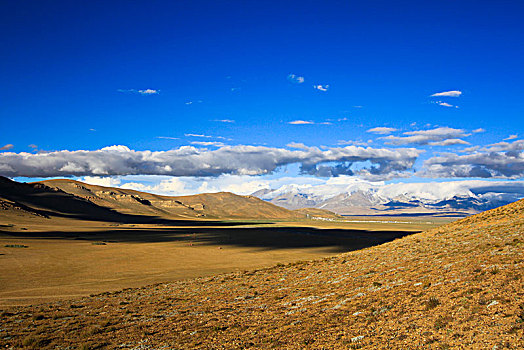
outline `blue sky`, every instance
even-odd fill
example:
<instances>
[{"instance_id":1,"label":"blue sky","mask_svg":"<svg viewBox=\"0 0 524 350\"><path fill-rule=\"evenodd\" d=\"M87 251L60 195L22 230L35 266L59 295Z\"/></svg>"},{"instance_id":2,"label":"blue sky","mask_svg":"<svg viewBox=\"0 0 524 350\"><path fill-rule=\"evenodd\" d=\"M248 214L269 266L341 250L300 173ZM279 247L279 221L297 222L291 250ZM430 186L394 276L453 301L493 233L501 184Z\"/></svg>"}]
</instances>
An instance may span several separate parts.
<instances>
[{"instance_id":1,"label":"blue sky","mask_svg":"<svg viewBox=\"0 0 524 350\"><path fill-rule=\"evenodd\" d=\"M187 145L195 148L202 158L213 157L217 171L209 173L196 170L183 176L253 174L268 176L310 176L329 177L339 175L363 176L357 169L378 163L379 154L370 160L358 150L337 159L324 154L316 164L303 164L308 155L298 155L297 162L279 159L269 166L262 165L236 171L223 154L208 153L230 146L247 145L269 149L256 149L254 156L278 150L308 152L301 144L323 151L351 146L387 150L410 148L420 151L412 165L394 163L395 170L381 169L380 180L408 181L474 178L498 178L521 180L524 174L521 137L524 131L524 88L523 1L415 1L294 1L276 2L234 1L26 1L4 1L0 6L1 65L0 132L0 173L20 179L53 176L181 175L181 171L151 171L151 164L135 165L132 171L98 168L93 163L111 161L103 157L86 165L73 156L52 165L40 156L46 152L95 151L118 144L136 152L176 150ZM351 171L332 167L356 157L361 163L352 165ZM497 165L485 163L493 151L502 155ZM368 132L375 127L391 127L390 133ZM180 162L180 158L166 160L172 168ZM246 151L234 147L231 157ZM449 164L446 170L437 166L438 161ZM321 166L331 167L329 172L317 171ZM120 162L130 161L120 151ZM420 135L418 141L403 138ZM448 156L437 158L441 152L448 152ZM505 145L489 146L504 141Z\"/></svg>"}]
</instances>

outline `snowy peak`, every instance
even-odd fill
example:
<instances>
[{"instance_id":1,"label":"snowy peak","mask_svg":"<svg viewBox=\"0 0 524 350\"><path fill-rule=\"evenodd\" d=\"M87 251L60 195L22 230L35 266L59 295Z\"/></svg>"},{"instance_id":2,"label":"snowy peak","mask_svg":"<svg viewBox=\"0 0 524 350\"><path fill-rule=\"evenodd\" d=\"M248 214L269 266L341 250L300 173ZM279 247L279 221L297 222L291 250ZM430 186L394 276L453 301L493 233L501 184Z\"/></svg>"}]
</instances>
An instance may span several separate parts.
<instances>
[{"instance_id":1,"label":"snowy peak","mask_svg":"<svg viewBox=\"0 0 524 350\"><path fill-rule=\"evenodd\" d=\"M329 210L342 215L444 215L463 216L473 214L513 202L524 197L524 183L507 181L460 181L436 183L429 183L389 184L351 181L351 183L340 183L316 185L286 185L276 189L267 189L256 191L253 195L272 203L290 209L297 209L309 207Z\"/></svg>"}]
</instances>

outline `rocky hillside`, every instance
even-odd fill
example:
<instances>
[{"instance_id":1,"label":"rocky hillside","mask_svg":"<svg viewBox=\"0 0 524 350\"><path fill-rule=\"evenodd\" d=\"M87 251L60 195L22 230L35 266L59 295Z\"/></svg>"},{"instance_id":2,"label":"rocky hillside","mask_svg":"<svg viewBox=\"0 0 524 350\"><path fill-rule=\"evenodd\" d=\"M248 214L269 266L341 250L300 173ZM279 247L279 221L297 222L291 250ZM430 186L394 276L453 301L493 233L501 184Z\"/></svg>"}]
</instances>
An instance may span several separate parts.
<instances>
[{"instance_id":1,"label":"rocky hillside","mask_svg":"<svg viewBox=\"0 0 524 350\"><path fill-rule=\"evenodd\" d=\"M88 220L130 222L144 222L155 219L257 219L294 220L308 217L305 212L285 209L252 196L241 196L226 192L175 197L163 196L126 189L115 188L91 185L68 179L49 180L27 184L16 182L0 176L0 215L4 217L9 216L24 216L39 215L43 217L57 217ZM327 211L316 211L318 216L334 216Z\"/></svg>"},{"instance_id":2,"label":"rocky hillside","mask_svg":"<svg viewBox=\"0 0 524 350\"><path fill-rule=\"evenodd\" d=\"M409 236L381 245L317 261L306 261L259 270L241 272L97 295L72 301L8 309L3 312L0 330L0 344L4 347L48 348L207 349L358 349L397 349L416 348L439 349L524 349L524 200L510 205L492 210L425 232Z\"/></svg>"}]
</instances>

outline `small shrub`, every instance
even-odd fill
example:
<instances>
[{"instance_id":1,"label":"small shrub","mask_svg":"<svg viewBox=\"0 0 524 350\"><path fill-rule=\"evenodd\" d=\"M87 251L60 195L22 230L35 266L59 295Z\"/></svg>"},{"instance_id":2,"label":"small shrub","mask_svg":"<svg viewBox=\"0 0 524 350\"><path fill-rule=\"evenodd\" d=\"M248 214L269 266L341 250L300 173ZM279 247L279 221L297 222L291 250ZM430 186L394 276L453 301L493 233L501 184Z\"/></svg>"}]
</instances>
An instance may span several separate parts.
<instances>
[{"instance_id":1,"label":"small shrub","mask_svg":"<svg viewBox=\"0 0 524 350\"><path fill-rule=\"evenodd\" d=\"M435 322L434 324L434 328L437 330L439 330L445 328L449 322L451 320L449 316L447 317L439 316Z\"/></svg>"},{"instance_id":2,"label":"small shrub","mask_svg":"<svg viewBox=\"0 0 524 350\"><path fill-rule=\"evenodd\" d=\"M34 315L33 316L33 320L41 320L45 319L44 315L42 314L36 314Z\"/></svg>"},{"instance_id":3,"label":"small shrub","mask_svg":"<svg viewBox=\"0 0 524 350\"><path fill-rule=\"evenodd\" d=\"M20 244L8 244L3 247L10 248L28 248L28 246Z\"/></svg>"},{"instance_id":4,"label":"small shrub","mask_svg":"<svg viewBox=\"0 0 524 350\"><path fill-rule=\"evenodd\" d=\"M98 326L89 326L91 327L87 327L82 333L85 337L89 337L102 332L102 329Z\"/></svg>"},{"instance_id":5,"label":"small shrub","mask_svg":"<svg viewBox=\"0 0 524 350\"><path fill-rule=\"evenodd\" d=\"M438 298L434 297L430 297L426 302L426 310L429 310L434 308L441 304Z\"/></svg>"},{"instance_id":6,"label":"small shrub","mask_svg":"<svg viewBox=\"0 0 524 350\"><path fill-rule=\"evenodd\" d=\"M43 347L49 343L47 339L39 337L32 335L30 335L23 339L22 344L25 348L26 347L34 349L39 349Z\"/></svg>"}]
</instances>

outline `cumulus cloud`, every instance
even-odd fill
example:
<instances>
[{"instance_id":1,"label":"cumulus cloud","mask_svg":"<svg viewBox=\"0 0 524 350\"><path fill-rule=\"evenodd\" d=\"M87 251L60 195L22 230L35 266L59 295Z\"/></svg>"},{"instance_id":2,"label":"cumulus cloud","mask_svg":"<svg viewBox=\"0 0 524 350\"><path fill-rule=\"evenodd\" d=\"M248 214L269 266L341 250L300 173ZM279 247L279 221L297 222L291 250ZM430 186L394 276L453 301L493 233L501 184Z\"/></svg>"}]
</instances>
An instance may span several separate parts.
<instances>
[{"instance_id":1,"label":"cumulus cloud","mask_svg":"<svg viewBox=\"0 0 524 350\"><path fill-rule=\"evenodd\" d=\"M518 138L518 135L514 134L510 135L506 138L503 140L512 140Z\"/></svg>"},{"instance_id":2,"label":"cumulus cloud","mask_svg":"<svg viewBox=\"0 0 524 350\"><path fill-rule=\"evenodd\" d=\"M398 130L396 128L386 127L373 127L375 128L368 129L367 132L370 133L380 134L385 135L390 134L393 132Z\"/></svg>"},{"instance_id":3,"label":"cumulus cloud","mask_svg":"<svg viewBox=\"0 0 524 350\"><path fill-rule=\"evenodd\" d=\"M410 144L427 145L431 143L434 145L440 145L440 143L449 139L452 139L451 144L469 144L465 141L459 139L462 137L471 136L462 129L457 129L446 127L440 127L435 129L404 132L403 135L409 135L407 136L395 136L391 135L386 137L382 137L382 139L386 140L385 144L398 145L405 145Z\"/></svg>"},{"instance_id":4,"label":"cumulus cloud","mask_svg":"<svg viewBox=\"0 0 524 350\"><path fill-rule=\"evenodd\" d=\"M435 93L429 96L434 97L458 97L462 95L462 92L458 90L450 90L452 91L447 91Z\"/></svg>"},{"instance_id":5,"label":"cumulus cloud","mask_svg":"<svg viewBox=\"0 0 524 350\"><path fill-rule=\"evenodd\" d=\"M317 85L313 85L313 88L320 91L327 92L329 88L329 85L323 85L319 84Z\"/></svg>"},{"instance_id":6,"label":"cumulus cloud","mask_svg":"<svg viewBox=\"0 0 524 350\"><path fill-rule=\"evenodd\" d=\"M518 141L510 142L501 142L493 144L487 146L482 149L483 151L494 152L502 152L506 151L511 152L520 151L524 150L524 140L516 140Z\"/></svg>"},{"instance_id":7,"label":"cumulus cloud","mask_svg":"<svg viewBox=\"0 0 524 350\"><path fill-rule=\"evenodd\" d=\"M70 151L66 150L50 152L44 154L18 153L0 153L0 171L3 175L13 177L96 176L125 175L215 176L225 174L248 175L268 174L285 165L299 164L302 173L320 176L337 176L341 174L358 175L375 179L398 176L403 176L405 172L411 170L415 161L423 151L412 148L403 148L395 149L348 146L322 150L316 147L311 147L306 150L290 150L281 148L258 146L224 146L214 150L201 149L190 146L184 146L168 151L136 151L122 145L116 145L92 151L82 150ZM356 169L351 165L360 162L365 165Z\"/></svg>"},{"instance_id":8,"label":"cumulus cloud","mask_svg":"<svg viewBox=\"0 0 524 350\"><path fill-rule=\"evenodd\" d=\"M15 146L12 144L7 144L5 145L1 147L0 146L0 151L9 150L13 148Z\"/></svg>"},{"instance_id":9,"label":"cumulus cloud","mask_svg":"<svg viewBox=\"0 0 524 350\"><path fill-rule=\"evenodd\" d=\"M445 153L441 155L430 158L424 162L423 169L419 175L430 177L469 177L492 178L508 178L515 179L524 177L524 140L520 140L512 143L502 142L483 148L482 151L464 155L459 155L452 153Z\"/></svg>"},{"instance_id":10,"label":"cumulus cloud","mask_svg":"<svg viewBox=\"0 0 524 350\"><path fill-rule=\"evenodd\" d=\"M294 74L289 74L287 77L288 80L294 83L300 84L304 83L305 79L303 76L299 76Z\"/></svg>"}]
</instances>

